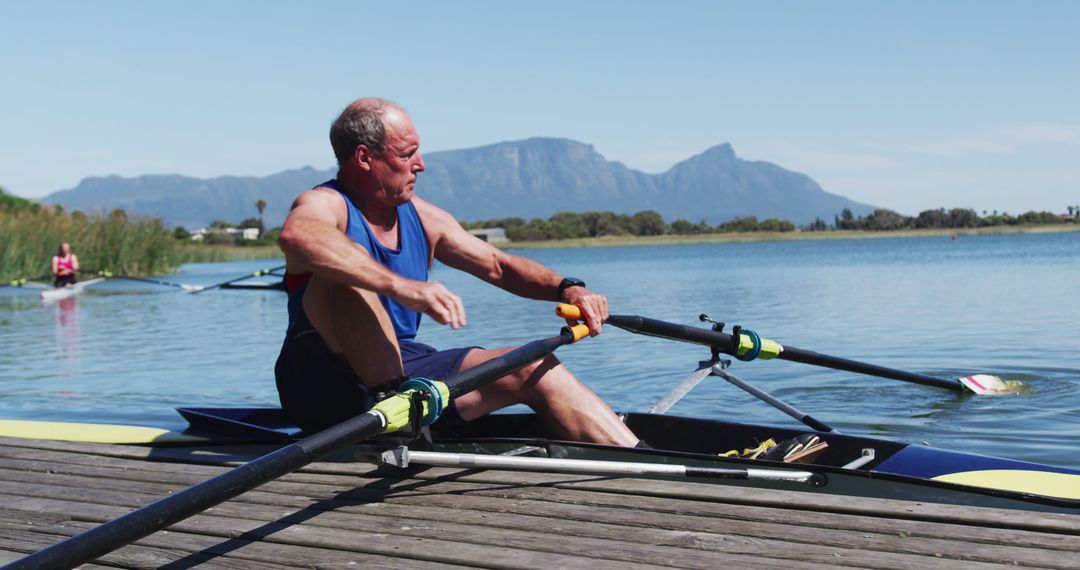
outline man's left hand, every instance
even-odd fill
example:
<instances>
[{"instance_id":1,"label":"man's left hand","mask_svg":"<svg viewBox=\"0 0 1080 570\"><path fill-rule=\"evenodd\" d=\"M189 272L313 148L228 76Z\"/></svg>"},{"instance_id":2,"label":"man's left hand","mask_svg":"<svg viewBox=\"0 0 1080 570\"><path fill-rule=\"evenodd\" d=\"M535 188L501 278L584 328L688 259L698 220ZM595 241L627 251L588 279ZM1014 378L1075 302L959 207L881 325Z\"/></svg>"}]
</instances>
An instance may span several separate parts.
<instances>
[{"instance_id":1,"label":"man's left hand","mask_svg":"<svg viewBox=\"0 0 1080 570\"><path fill-rule=\"evenodd\" d=\"M570 287L565 290L564 301L580 308L582 313L582 319L589 329L591 337L600 334L603 322L608 319L608 300L602 295L593 292L584 287ZM577 324L575 321L567 319L567 323L571 326Z\"/></svg>"}]
</instances>

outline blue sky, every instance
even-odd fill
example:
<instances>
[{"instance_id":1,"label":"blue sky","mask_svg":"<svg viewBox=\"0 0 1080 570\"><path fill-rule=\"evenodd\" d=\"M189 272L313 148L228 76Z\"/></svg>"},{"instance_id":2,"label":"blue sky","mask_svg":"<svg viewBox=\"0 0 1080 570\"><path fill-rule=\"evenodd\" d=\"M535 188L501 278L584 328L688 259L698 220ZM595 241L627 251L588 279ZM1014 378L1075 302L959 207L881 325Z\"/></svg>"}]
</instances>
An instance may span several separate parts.
<instances>
[{"instance_id":1,"label":"blue sky","mask_svg":"<svg viewBox=\"0 0 1080 570\"><path fill-rule=\"evenodd\" d=\"M3 2L0 43L0 185L17 194L32 197L73 186L88 175L174 173L196 176L263 175L309 164L323 169L334 163L326 135L330 120L352 99L369 94L393 98L410 110L428 152L538 136L566 137L591 143L606 157L654 173L716 144L730 142L742 158L768 161L812 176L827 190L909 214L940 206L1014 212L1080 205L1080 3L1076 2L431 2L136 2L93 2Z\"/></svg>"}]
</instances>

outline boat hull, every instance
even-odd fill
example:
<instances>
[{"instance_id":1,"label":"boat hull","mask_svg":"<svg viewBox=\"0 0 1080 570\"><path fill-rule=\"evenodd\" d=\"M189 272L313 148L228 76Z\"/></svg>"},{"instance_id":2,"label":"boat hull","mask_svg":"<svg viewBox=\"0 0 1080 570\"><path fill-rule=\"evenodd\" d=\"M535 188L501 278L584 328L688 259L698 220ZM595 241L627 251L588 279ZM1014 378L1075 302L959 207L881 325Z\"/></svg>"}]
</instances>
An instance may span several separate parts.
<instances>
[{"instance_id":1,"label":"boat hull","mask_svg":"<svg viewBox=\"0 0 1080 570\"><path fill-rule=\"evenodd\" d=\"M104 281L104 278L97 278L86 281L79 282L69 286L41 290L40 295L42 301L47 302L70 298L78 295L82 293L84 289L90 285Z\"/></svg>"},{"instance_id":2,"label":"boat hull","mask_svg":"<svg viewBox=\"0 0 1080 570\"><path fill-rule=\"evenodd\" d=\"M1080 514L1080 471L1034 463L905 444L882 439L834 434L818 434L830 446L810 464L722 457L717 454L754 446L768 438L779 441L805 434L807 430L640 413L622 414L628 426L654 449L630 449L610 446L554 441L535 413L518 414L494 414L451 431L434 430L431 450L449 452L491 454L521 453L521 447L532 448L531 454L557 458L666 463L702 467L757 468L810 470L825 476L826 485L816 488L791 483L724 480L724 484L915 501ZM254 440L284 442L301 435L278 408L179 409L189 421L193 434L235 438L241 434ZM873 458L857 468L843 468L864 455L867 449L873 450Z\"/></svg>"}]
</instances>

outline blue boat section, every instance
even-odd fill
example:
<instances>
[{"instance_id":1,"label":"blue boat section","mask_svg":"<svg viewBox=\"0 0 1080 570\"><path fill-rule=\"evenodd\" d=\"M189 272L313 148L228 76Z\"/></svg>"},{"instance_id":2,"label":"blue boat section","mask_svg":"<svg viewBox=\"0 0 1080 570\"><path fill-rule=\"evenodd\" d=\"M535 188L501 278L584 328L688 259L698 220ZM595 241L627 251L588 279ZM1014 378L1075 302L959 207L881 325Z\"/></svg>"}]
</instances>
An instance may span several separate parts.
<instances>
[{"instance_id":1,"label":"blue boat section","mask_svg":"<svg viewBox=\"0 0 1080 570\"><path fill-rule=\"evenodd\" d=\"M1035 463L909 445L893 455L873 469L877 472L895 474L955 484L987 488L1066 499L1080 499L1080 471Z\"/></svg>"},{"instance_id":2,"label":"blue boat section","mask_svg":"<svg viewBox=\"0 0 1080 570\"><path fill-rule=\"evenodd\" d=\"M939 449L924 446L908 445L878 465L874 470L878 471L927 479L960 472L991 470L1037 471L1070 474L1080 476L1080 471L1035 463Z\"/></svg>"}]
</instances>

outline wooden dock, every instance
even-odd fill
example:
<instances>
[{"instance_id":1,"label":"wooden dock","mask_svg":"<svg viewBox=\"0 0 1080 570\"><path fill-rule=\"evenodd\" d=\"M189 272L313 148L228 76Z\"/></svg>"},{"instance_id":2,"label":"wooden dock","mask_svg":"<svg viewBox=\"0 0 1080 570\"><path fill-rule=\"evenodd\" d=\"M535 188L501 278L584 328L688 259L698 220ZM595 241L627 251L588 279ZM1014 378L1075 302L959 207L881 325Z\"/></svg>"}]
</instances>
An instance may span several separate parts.
<instances>
[{"instance_id":1,"label":"wooden dock","mask_svg":"<svg viewBox=\"0 0 1080 570\"><path fill-rule=\"evenodd\" d=\"M459 566L495 568L626 568L649 567L706 568L854 568L973 569L997 567L1080 568L1080 516L1036 513L789 492L765 491L713 484L541 473L423 468L399 470L355 462L319 462L103 557L90 568L436 568ZM0 563L10 561L224 471L237 463L269 450L265 447L190 449L91 444L0 438Z\"/></svg>"}]
</instances>

